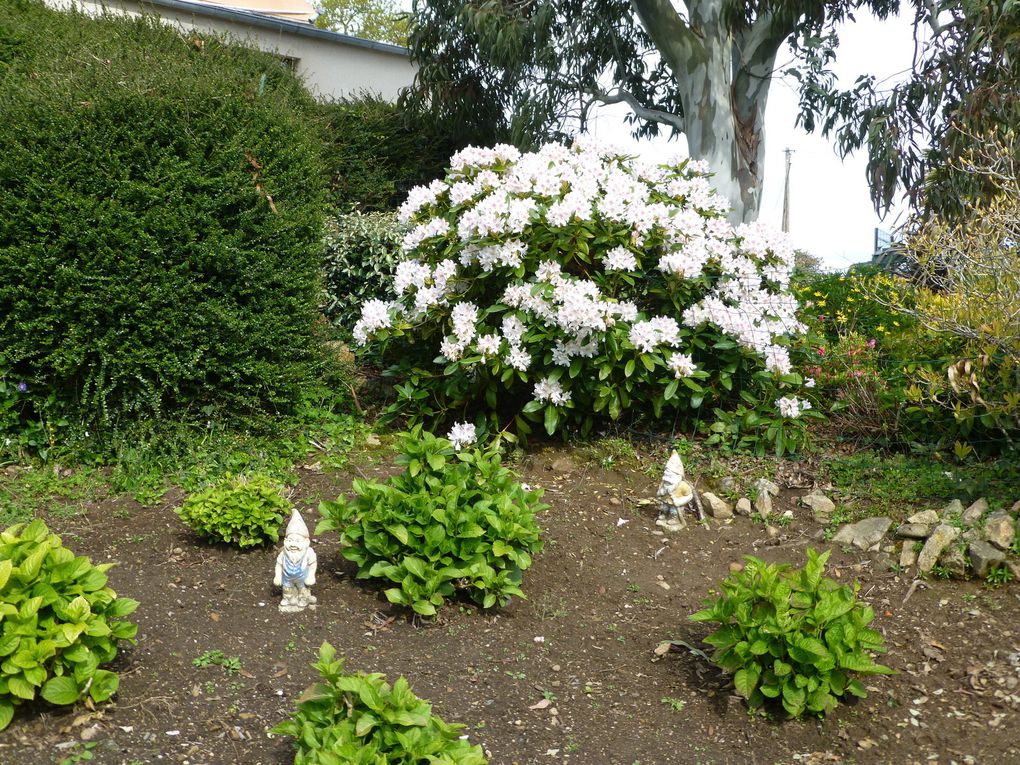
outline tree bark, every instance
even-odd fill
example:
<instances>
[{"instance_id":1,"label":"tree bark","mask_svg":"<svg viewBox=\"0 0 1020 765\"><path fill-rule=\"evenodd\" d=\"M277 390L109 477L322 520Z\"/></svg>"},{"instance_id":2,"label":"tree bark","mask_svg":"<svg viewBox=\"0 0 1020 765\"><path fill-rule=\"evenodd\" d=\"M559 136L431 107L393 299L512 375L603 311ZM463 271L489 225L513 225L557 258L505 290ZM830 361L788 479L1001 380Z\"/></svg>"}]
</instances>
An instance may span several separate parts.
<instances>
[{"instance_id":1,"label":"tree bark","mask_svg":"<svg viewBox=\"0 0 1020 765\"><path fill-rule=\"evenodd\" d=\"M631 0L641 21L673 75L683 107L684 130L692 158L705 161L714 175L712 182L716 189L727 198L731 206L730 220L735 223L755 220L759 212L764 175L764 117L772 71L779 46L792 29L784 32L769 14L758 17L749 27L732 30L723 17L721 0L692 0L688 1L689 19L685 21L668 0Z\"/></svg>"}]
</instances>

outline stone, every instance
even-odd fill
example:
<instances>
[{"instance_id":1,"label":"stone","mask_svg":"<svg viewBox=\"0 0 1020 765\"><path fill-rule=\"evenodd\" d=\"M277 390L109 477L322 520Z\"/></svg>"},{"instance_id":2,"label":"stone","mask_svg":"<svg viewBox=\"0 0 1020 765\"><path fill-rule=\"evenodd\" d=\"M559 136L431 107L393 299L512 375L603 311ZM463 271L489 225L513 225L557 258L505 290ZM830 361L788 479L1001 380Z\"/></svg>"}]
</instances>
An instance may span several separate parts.
<instances>
[{"instance_id":1,"label":"stone","mask_svg":"<svg viewBox=\"0 0 1020 765\"><path fill-rule=\"evenodd\" d=\"M945 521L957 518L963 513L964 507L959 499L954 499L944 508L942 510L940 514L940 520Z\"/></svg>"},{"instance_id":2,"label":"stone","mask_svg":"<svg viewBox=\"0 0 1020 765\"><path fill-rule=\"evenodd\" d=\"M772 514L773 508L771 495L766 492L760 492L754 501L754 510L761 518L767 518Z\"/></svg>"},{"instance_id":3,"label":"stone","mask_svg":"<svg viewBox=\"0 0 1020 765\"><path fill-rule=\"evenodd\" d=\"M733 507L729 504L714 494L709 492L701 493L701 498L704 502L707 514L712 517L718 520L723 520L733 518Z\"/></svg>"},{"instance_id":4,"label":"stone","mask_svg":"<svg viewBox=\"0 0 1020 765\"><path fill-rule=\"evenodd\" d=\"M816 518L820 514L827 515L832 513L835 509L835 503L823 494L817 490L800 498L800 502L813 510Z\"/></svg>"},{"instance_id":5,"label":"stone","mask_svg":"<svg viewBox=\"0 0 1020 765\"><path fill-rule=\"evenodd\" d=\"M853 524L844 525L833 538L835 543L852 545L862 550L866 550L880 542L893 522L889 517L871 517Z\"/></svg>"},{"instance_id":6,"label":"stone","mask_svg":"<svg viewBox=\"0 0 1020 765\"><path fill-rule=\"evenodd\" d=\"M764 478L760 478L754 483L754 487L757 491L758 495L768 494L774 497L780 493L780 489L778 485Z\"/></svg>"},{"instance_id":7,"label":"stone","mask_svg":"<svg viewBox=\"0 0 1020 765\"><path fill-rule=\"evenodd\" d=\"M1014 541L1016 532L1014 521L1010 514L1004 511L996 511L986 519L983 533L985 540L1003 550L1008 549Z\"/></svg>"},{"instance_id":8,"label":"stone","mask_svg":"<svg viewBox=\"0 0 1020 765\"><path fill-rule=\"evenodd\" d=\"M962 512L961 519L966 525L973 525L988 511L988 502L983 498L979 498Z\"/></svg>"},{"instance_id":9,"label":"stone","mask_svg":"<svg viewBox=\"0 0 1020 765\"><path fill-rule=\"evenodd\" d=\"M981 578L985 578L991 569L1006 561L1005 553L988 542L982 541L970 542L968 550L972 566L976 575Z\"/></svg>"},{"instance_id":10,"label":"stone","mask_svg":"<svg viewBox=\"0 0 1020 765\"><path fill-rule=\"evenodd\" d=\"M968 564L964 553L959 544L952 544L945 549L940 557L939 562L951 575L954 579L963 579L967 577L968 571Z\"/></svg>"},{"instance_id":11,"label":"stone","mask_svg":"<svg viewBox=\"0 0 1020 765\"><path fill-rule=\"evenodd\" d=\"M1009 511L1011 515L1016 516L1020 515L1020 500L1016 501L1011 507Z\"/></svg>"},{"instance_id":12,"label":"stone","mask_svg":"<svg viewBox=\"0 0 1020 765\"><path fill-rule=\"evenodd\" d=\"M365 438L365 445L371 447L376 447L381 445L381 441L378 435L374 433L369 433Z\"/></svg>"},{"instance_id":13,"label":"stone","mask_svg":"<svg viewBox=\"0 0 1020 765\"><path fill-rule=\"evenodd\" d=\"M932 527L927 524L917 523L907 523L898 527L896 531L896 536L900 538L913 539L926 539L929 535Z\"/></svg>"},{"instance_id":14,"label":"stone","mask_svg":"<svg viewBox=\"0 0 1020 765\"><path fill-rule=\"evenodd\" d=\"M661 517L656 520L656 524L667 531L674 532L679 532L688 526L681 516L675 517Z\"/></svg>"},{"instance_id":15,"label":"stone","mask_svg":"<svg viewBox=\"0 0 1020 765\"><path fill-rule=\"evenodd\" d=\"M902 543L902 548L900 553L899 562L900 567L906 570L913 566L917 562L918 552L915 548L915 542L912 540L908 540Z\"/></svg>"},{"instance_id":16,"label":"stone","mask_svg":"<svg viewBox=\"0 0 1020 765\"><path fill-rule=\"evenodd\" d=\"M568 474L574 472L575 468L575 465L571 458L567 457L560 457L552 462L550 469L555 472Z\"/></svg>"},{"instance_id":17,"label":"stone","mask_svg":"<svg viewBox=\"0 0 1020 765\"><path fill-rule=\"evenodd\" d=\"M774 526L768 525L765 529L768 538L773 539L777 538L780 533L780 529Z\"/></svg>"},{"instance_id":18,"label":"stone","mask_svg":"<svg viewBox=\"0 0 1020 765\"><path fill-rule=\"evenodd\" d=\"M926 510L915 514L907 518L907 523L919 523L933 526L939 522L940 518L938 512L934 510Z\"/></svg>"},{"instance_id":19,"label":"stone","mask_svg":"<svg viewBox=\"0 0 1020 765\"><path fill-rule=\"evenodd\" d=\"M735 514L743 516L750 516L752 513L752 505L749 499L744 496L737 501L735 508Z\"/></svg>"},{"instance_id":20,"label":"stone","mask_svg":"<svg viewBox=\"0 0 1020 765\"><path fill-rule=\"evenodd\" d=\"M316 582L317 555L310 545L310 537L308 529L299 512L294 509L286 530L283 548L276 560L274 579L274 585L282 588L283 597L279 607L280 613L293 613L316 608L317 598L310 593L310 588Z\"/></svg>"},{"instance_id":21,"label":"stone","mask_svg":"<svg viewBox=\"0 0 1020 765\"><path fill-rule=\"evenodd\" d=\"M941 554L960 534L960 528L944 524L940 524L934 530L925 543L918 557L917 563L919 572L925 574L929 573L938 561Z\"/></svg>"},{"instance_id":22,"label":"stone","mask_svg":"<svg viewBox=\"0 0 1020 765\"><path fill-rule=\"evenodd\" d=\"M974 541L978 541L982 539L982 531L977 528L971 527L962 532L961 538L963 541L968 543Z\"/></svg>"},{"instance_id":23,"label":"stone","mask_svg":"<svg viewBox=\"0 0 1020 765\"><path fill-rule=\"evenodd\" d=\"M718 491L722 493L734 494L740 492L740 483L736 478L729 476L720 478L716 481L715 485Z\"/></svg>"}]
</instances>

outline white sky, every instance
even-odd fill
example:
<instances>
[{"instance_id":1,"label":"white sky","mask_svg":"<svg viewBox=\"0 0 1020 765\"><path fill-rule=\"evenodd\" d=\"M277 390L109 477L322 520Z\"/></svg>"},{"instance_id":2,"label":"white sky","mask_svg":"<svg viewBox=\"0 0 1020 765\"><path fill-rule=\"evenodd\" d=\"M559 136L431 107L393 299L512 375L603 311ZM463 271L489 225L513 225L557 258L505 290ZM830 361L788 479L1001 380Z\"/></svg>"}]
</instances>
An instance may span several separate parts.
<instances>
[{"instance_id":1,"label":"white sky","mask_svg":"<svg viewBox=\"0 0 1020 765\"><path fill-rule=\"evenodd\" d=\"M817 134L809 135L795 126L798 99L795 79L777 76L773 79L766 114L765 188L759 218L777 228L781 226L785 148L792 148L790 234L796 246L818 256L829 269L843 269L852 264L869 260L873 250L874 228L892 229L903 215L895 207L882 222L872 208L865 176L866 155L863 150L843 161L836 153L833 142ZM870 73L885 78L909 69L913 52L912 30L909 21L902 18L881 21L861 13L856 23L849 24L839 32L841 42L835 68L843 86L850 86L859 74ZM629 140L629 128L621 121L627 107L616 106L602 110L594 125L598 135L617 140ZM642 154L659 150L666 142L662 138L637 144ZM684 143L668 143L670 154L683 149ZM783 64L791 59L781 51L778 61Z\"/></svg>"}]
</instances>

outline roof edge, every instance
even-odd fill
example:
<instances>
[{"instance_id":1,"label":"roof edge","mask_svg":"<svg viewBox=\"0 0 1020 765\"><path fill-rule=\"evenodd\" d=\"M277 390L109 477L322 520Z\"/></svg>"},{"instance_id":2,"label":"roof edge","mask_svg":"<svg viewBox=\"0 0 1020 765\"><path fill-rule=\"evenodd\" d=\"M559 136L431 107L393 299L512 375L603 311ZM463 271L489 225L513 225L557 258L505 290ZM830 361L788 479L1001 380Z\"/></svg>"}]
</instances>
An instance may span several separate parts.
<instances>
[{"instance_id":1,"label":"roof edge","mask_svg":"<svg viewBox=\"0 0 1020 765\"><path fill-rule=\"evenodd\" d=\"M306 24L258 13L186 0L135 0L143 11L147 7L162 8L215 18L239 22L261 28L279 32L290 33L322 40L375 50L381 52L408 58L411 52L402 46L354 37L340 33L318 28L310 23Z\"/></svg>"}]
</instances>

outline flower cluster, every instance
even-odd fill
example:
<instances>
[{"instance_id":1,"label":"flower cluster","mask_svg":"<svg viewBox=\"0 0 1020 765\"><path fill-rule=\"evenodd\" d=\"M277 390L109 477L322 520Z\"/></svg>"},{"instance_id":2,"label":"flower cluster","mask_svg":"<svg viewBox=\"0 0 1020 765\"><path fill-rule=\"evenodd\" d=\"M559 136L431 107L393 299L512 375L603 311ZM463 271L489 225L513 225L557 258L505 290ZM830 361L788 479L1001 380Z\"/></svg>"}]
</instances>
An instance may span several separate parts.
<instances>
[{"instance_id":1,"label":"flower cluster","mask_svg":"<svg viewBox=\"0 0 1020 765\"><path fill-rule=\"evenodd\" d=\"M727 336L743 350L746 361L783 376L793 371L785 339L805 329L796 317L797 302L788 291L794 249L784 237L758 224L729 225L726 202L712 190L703 166L685 159L665 165L639 161L612 147L584 138L569 147L553 143L527 154L505 144L489 148L470 147L453 156L448 177L411 191L399 214L411 227L403 244L407 259L397 267L392 302L368 301L353 336L362 344L381 334L415 335L417 344L431 336L444 360L473 384L527 384L534 404L559 407L578 404L578 395L607 402L619 394L595 386L614 374L580 375L575 365L632 358L625 377L647 384L676 392L679 378L697 393L696 379L707 379L706 343L695 338ZM607 409L612 412L628 404L625 395ZM572 369L570 375L549 375L556 367Z\"/></svg>"},{"instance_id":2,"label":"flower cluster","mask_svg":"<svg viewBox=\"0 0 1020 765\"><path fill-rule=\"evenodd\" d=\"M776 405L782 417L793 419L797 419L804 411L811 409L811 405L809 401L805 399L800 399L794 396L792 397L782 397L776 401Z\"/></svg>"}]
</instances>

